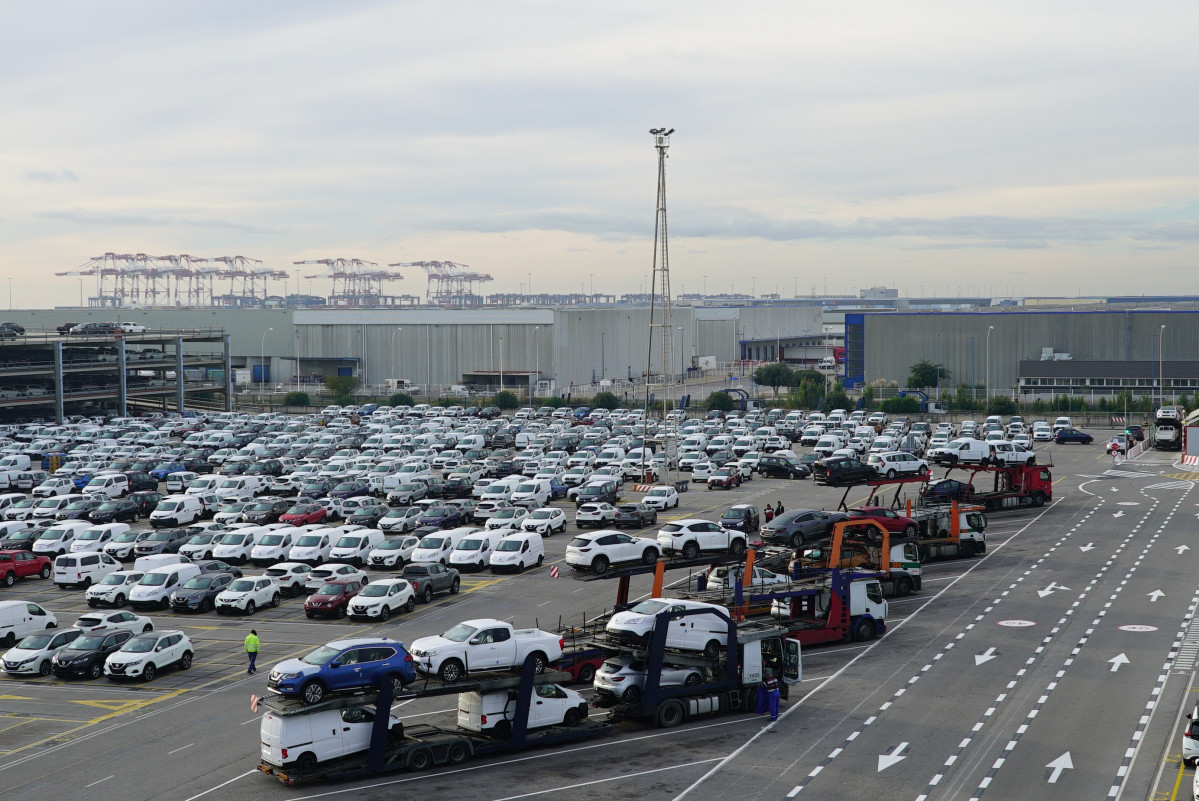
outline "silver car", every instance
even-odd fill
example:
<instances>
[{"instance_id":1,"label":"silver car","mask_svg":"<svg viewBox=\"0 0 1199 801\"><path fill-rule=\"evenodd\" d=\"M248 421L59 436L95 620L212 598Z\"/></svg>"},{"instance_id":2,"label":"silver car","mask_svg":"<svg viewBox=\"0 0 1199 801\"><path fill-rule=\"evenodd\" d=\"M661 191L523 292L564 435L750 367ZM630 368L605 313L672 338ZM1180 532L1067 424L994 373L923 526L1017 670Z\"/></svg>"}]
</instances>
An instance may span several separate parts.
<instances>
[{"instance_id":1,"label":"silver car","mask_svg":"<svg viewBox=\"0 0 1199 801\"><path fill-rule=\"evenodd\" d=\"M594 686L596 691L614 696L624 703L635 703L640 699L645 682L647 669L644 661L625 656L606 660L595 675ZM660 676L660 687L679 686L692 687L703 683L705 679L702 670L694 667L677 667L663 664Z\"/></svg>"}]
</instances>

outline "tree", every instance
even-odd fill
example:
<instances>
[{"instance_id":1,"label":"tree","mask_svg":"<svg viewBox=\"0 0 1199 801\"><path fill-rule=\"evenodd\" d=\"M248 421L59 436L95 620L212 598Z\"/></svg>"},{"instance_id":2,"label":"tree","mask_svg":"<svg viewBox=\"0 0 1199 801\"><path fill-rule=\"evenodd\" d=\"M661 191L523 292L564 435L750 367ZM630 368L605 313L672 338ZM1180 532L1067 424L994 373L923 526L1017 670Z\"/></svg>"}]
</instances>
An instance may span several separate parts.
<instances>
[{"instance_id":1,"label":"tree","mask_svg":"<svg viewBox=\"0 0 1199 801\"><path fill-rule=\"evenodd\" d=\"M801 409L813 410L817 407L824 392L825 384L824 377L820 377L818 381L805 380L791 389L788 399L789 405Z\"/></svg>"},{"instance_id":2,"label":"tree","mask_svg":"<svg viewBox=\"0 0 1199 801\"><path fill-rule=\"evenodd\" d=\"M389 398L389 405L394 407L399 406L411 406L415 405L415 400L411 395L401 392L393 393Z\"/></svg>"},{"instance_id":3,"label":"tree","mask_svg":"<svg viewBox=\"0 0 1199 801\"><path fill-rule=\"evenodd\" d=\"M938 364L933 364L925 359L911 365L907 386L915 388L924 388L936 386L941 381L949 379L951 375L950 371Z\"/></svg>"},{"instance_id":4,"label":"tree","mask_svg":"<svg viewBox=\"0 0 1199 801\"><path fill-rule=\"evenodd\" d=\"M824 401L823 408L827 411L834 409L841 409L850 410L854 408L854 404L839 384L824 396Z\"/></svg>"},{"instance_id":5,"label":"tree","mask_svg":"<svg viewBox=\"0 0 1199 801\"><path fill-rule=\"evenodd\" d=\"M310 397L307 392L293 391L286 394L283 399L284 406L311 406Z\"/></svg>"},{"instance_id":6,"label":"tree","mask_svg":"<svg viewBox=\"0 0 1199 801\"><path fill-rule=\"evenodd\" d=\"M825 377L820 371L804 369L802 370L793 370L792 375L791 386L798 386L805 381L817 384L823 384L825 381Z\"/></svg>"},{"instance_id":7,"label":"tree","mask_svg":"<svg viewBox=\"0 0 1199 801\"><path fill-rule=\"evenodd\" d=\"M875 392L873 387L868 386L863 389L861 397L862 405L865 408L872 408L875 404Z\"/></svg>"},{"instance_id":8,"label":"tree","mask_svg":"<svg viewBox=\"0 0 1199 801\"><path fill-rule=\"evenodd\" d=\"M362 384L359 378L352 376L344 376L337 375L326 377L324 383L329 392L336 397L352 395L359 387Z\"/></svg>"},{"instance_id":9,"label":"tree","mask_svg":"<svg viewBox=\"0 0 1199 801\"><path fill-rule=\"evenodd\" d=\"M910 396L885 399L880 405L880 410L888 414L908 414L920 412L920 399Z\"/></svg>"},{"instance_id":10,"label":"tree","mask_svg":"<svg viewBox=\"0 0 1199 801\"><path fill-rule=\"evenodd\" d=\"M492 400L492 404L502 410L510 410L519 408L520 404L516 395L512 391L504 390L496 393Z\"/></svg>"},{"instance_id":11,"label":"tree","mask_svg":"<svg viewBox=\"0 0 1199 801\"><path fill-rule=\"evenodd\" d=\"M776 398L779 386L787 386L791 384L793 372L791 368L780 362L775 362L761 367L755 370L753 377L758 384L771 387Z\"/></svg>"},{"instance_id":12,"label":"tree","mask_svg":"<svg viewBox=\"0 0 1199 801\"><path fill-rule=\"evenodd\" d=\"M1018 407L1008 396L997 396L991 398L987 405L986 411L988 415L1011 415L1017 413Z\"/></svg>"},{"instance_id":13,"label":"tree","mask_svg":"<svg viewBox=\"0 0 1199 801\"><path fill-rule=\"evenodd\" d=\"M712 411L722 411L726 412L733 411L736 407L736 403L730 394L721 391L717 391L709 394L705 400L704 405L707 410Z\"/></svg>"},{"instance_id":14,"label":"tree","mask_svg":"<svg viewBox=\"0 0 1199 801\"><path fill-rule=\"evenodd\" d=\"M592 398L592 407L602 408L610 410L618 408L621 404L621 400L613 393L608 391L600 391Z\"/></svg>"},{"instance_id":15,"label":"tree","mask_svg":"<svg viewBox=\"0 0 1199 801\"><path fill-rule=\"evenodd\" d=\"M346 394L336 397L334 402L338 405L345 406L353 405L355 401L354 396Z\"/></svg>"}]
</instances>

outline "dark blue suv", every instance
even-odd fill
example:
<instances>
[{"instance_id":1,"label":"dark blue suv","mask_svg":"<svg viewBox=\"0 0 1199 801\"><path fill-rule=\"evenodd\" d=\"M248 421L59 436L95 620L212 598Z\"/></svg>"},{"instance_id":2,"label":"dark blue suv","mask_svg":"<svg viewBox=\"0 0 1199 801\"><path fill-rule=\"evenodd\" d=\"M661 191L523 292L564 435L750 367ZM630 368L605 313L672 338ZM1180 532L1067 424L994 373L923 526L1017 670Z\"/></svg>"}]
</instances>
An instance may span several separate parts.
<instances>
[{"instance_id":1,"label":"dark blue suv","mask_svg":"<svg viewBox=\"0 0 1199 801\"><path fill-rule=\"evenodd\" d=\"M385 681L391 681L393 692L398 694L404 686L414 681L416 676L412 658L402 642L386 638L354 638L334 641L319 647L300 658L286 660L273 668L268 679L268 689L284 696L298 696L307 704L317 704L330 693L361 691L376 689Z\"/></svg>"},{"instance_id":2,"label":"dark blue suv","mask_svg":"<svg viewBox=\"0 0 1199 801\"><path fill-rule=\"evenodd\" d=\"M1077 443L1086 445L1091 444L1094 440L1093 436L1084 432L1073 429L1064 429L1058 431L1054 438L1056 444Z\"/></svg>"}]
</instances>

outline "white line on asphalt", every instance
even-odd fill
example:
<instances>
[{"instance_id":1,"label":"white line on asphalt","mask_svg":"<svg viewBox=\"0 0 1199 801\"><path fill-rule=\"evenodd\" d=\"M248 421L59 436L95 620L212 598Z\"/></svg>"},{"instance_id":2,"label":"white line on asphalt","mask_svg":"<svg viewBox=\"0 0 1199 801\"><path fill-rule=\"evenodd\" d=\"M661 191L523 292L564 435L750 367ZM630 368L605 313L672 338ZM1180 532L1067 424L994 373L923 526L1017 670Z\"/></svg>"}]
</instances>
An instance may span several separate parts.
<instances>
[{"instance_id":1,"label":"white line on asphalt","mask_svg":"<svg viewBox=\"0 0 1199 801\"><path fill-rule=\"evenodd\" d=\"M251 723L257 722L260 720L259 716L254 718L246 721L238 725L247 725Z\"/></svg>"},{"instance_id":2,"label":"white line on asphalt","mask_svg":"<svg viewBox=\"0 0 1199 801\"><path fill-rule=\"evenodd\" d=\"M515 801L519 799L599 784L642 776L704 764L717 761L721 758L713 758L675 765L626 774L543 790L536 791L498 799L494 801Z\"/></svg>"},{"instance_id":3,"label":"white line on asphalt","mask_svg":"<svg viewBox=\"0 0 1199 801\"><path fill-rule=\"evenodd\" d=\"M96 785L113 778L115 774L104 778L91 783L92 784L85 785L85 789Z\"/></svg>"},{"instance_id":4,"label":"white line on asphalt","mask_svg":"<svg viewBox=\"0 0 1199 801\"><path fill-rule=\"evenodd\" d=\"M258 770L249 770L244 773L234 777L220 784L201 792L186 799L183 801L193 801L230 784L242 778L258 773Z\"/></svg>"},{"instance_id":5,"label":"white line on asphalt","mask_svg":"<svg viewBox=\"0 0 1199 801\"><path fill-rule=\"evenodd\" d=\"M176 749L168 752L168 755L176 753L191 747L195 744L192 743Z\"/></svg>"}]
</instances>

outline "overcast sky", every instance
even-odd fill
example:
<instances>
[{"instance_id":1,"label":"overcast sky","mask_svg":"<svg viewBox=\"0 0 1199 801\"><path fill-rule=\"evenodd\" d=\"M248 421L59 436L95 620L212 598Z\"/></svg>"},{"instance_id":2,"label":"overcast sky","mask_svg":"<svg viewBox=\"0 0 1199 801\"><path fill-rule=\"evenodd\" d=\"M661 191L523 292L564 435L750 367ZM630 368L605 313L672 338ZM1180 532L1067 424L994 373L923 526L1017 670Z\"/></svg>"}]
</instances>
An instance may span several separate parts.
<instances>
[{"instance_id":1,"label":"overcast sky","mask_svg":"<svg viewBox=\"0 0 1199 801\"><path fill-rule=\"evenodd\" d=\"M997 294L1194 293L1199 243L1198 4L1028 3L603 2L111 2L7 3L0 66L0 261L19 308L79 302L78 280L55 277L105 252L248 256L294 272L293 260L341 257L379 262L455 261L495 276L484 292L517 291L531 273L534 291L637 292L651 267L657 161L648 128L676 127L667 168L674 291L840 292L883 283L914 295L982 291ZM425 295L425 275L408 268L391 292ZM313 280L311 291L326 295L329 281Z\"/></svg>"}]
</instances>

